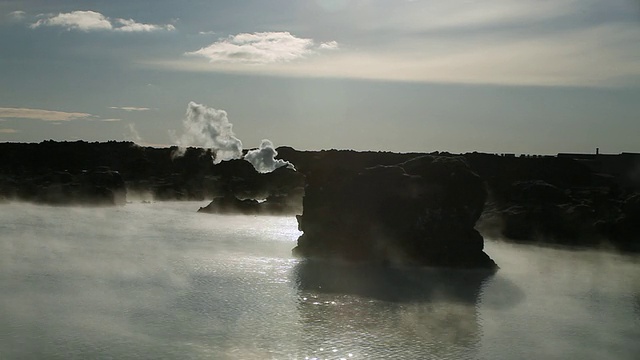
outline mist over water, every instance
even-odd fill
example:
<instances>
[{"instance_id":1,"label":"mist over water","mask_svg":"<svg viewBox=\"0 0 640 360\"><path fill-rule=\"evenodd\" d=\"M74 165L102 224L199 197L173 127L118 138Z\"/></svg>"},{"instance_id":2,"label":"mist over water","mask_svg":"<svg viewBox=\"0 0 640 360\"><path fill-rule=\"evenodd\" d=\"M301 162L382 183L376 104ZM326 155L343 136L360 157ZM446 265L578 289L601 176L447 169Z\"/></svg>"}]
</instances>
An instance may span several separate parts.
<instances>
[{"instance_id":1,"label":"mist over water","mask_svg":"<svg viewBox=\"0 0 640 360\"><path fill-rule=\"evenodd\" d=\"M635 359L640 350L640 257L593 251L571 251L487 241L486 250L502 268L494 275L426 269L384 269L336 263L303 262L290 257L298 233L295 217L220 216L194 213L204 203L179 203L130 204L114 208L45 207L26 204L0 204L0 354L2 359L44 358L193 359L207 358L224 359L388 359Z\"/></svg>"}]
</instances>

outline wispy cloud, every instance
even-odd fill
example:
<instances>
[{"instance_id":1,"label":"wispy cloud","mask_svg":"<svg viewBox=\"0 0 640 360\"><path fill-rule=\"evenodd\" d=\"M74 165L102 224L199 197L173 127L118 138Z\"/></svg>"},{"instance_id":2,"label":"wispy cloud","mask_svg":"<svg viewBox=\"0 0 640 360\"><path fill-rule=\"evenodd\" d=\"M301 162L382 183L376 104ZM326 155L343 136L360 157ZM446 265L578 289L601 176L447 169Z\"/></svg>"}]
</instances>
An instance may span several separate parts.
<instances>
[{"instance_id":1,"label":"wispy cloud","mask_svg":"<svg viewBox=\"0 0 640 360\"><path fill-rule=\"evenodd\" d=\"M164 25L149 24L139 23L131 19L125 19L119 18L111 19L98 12L92 11L75 11L67 13L40 15L44 17L29 26L35 28L46 26L53 27L62 27L68 30L78 30L87 32L94 31L135 32L148 32L164 30L169 31L175 30L174 26L170 24Z\"/></svg>"},{"instance_id":2,"label":"wispy cloud","mask_svg":"<svg viewBox=\"0 0 640 360\"><path fill-rule=\"evenodd\" d=\"M295 36L288 32L258 32L254 33L240 33L218 41L208 46L192 52L187 52L186 55L193 55L205 57L211 62L257 64L262 64L286 62L302 58L313 53L317 50L322 49L335 49L339 45L335 41L323 43L318 46L314 45L314 40L306 38L300 38Z\"/></svg>"},{"instance_id":3,"label":"wispy cloud","mask_svg":"<svg viewBox=\"0 0 640 360\"><path fill-rule=\"evenodd\" d=\"M111 109L127 111L127 112L138 111L147 111L151 110L151 108L143 107L139 107L125 106L121 107L115 106L110 106L109 108Z\"/></svg>"},{"instance_id":4,"label":"wispy cloud","mask_svg":"<svg viewBox=\"0 0 640 360\"><path fill-rule=\"evenodd\" d=\"M19 21L24 19L26 16L26 12L19 10L18 11L14 11L9 13L8 16L10 19L17 20Z\"/></svg>"},{"instance_id":5,"label":"wispy cloud","mask_svg":"<svg viewBox=\"0 0 640 360\"><path fill-rule=\"evenodd\" d=\"M108 118L104 119L100 119L99 121L104 122L118 122L122 121L122 119L116 118Z\"/></svg>"},{"instance_id":6,"label":"wispy cloud","mask_svg":"<svg viewBox=\"0 0 640 360\"><path fill-rule=\"evenodd\" d=\"M32 119L46 121L70 121L74 120L95 118L97 116L87 113L54 111L50 110L23 108L8 108L0 107L0 118L13 118Z\"/></svg>"},{"instance_id":7,"label":"wispy cloud","mask_svg":"<svg viewBox=\"0 0 640 360\"><path fill-rule=\"evenodd\" d=\"M12 134L20 132L19 130L8 128L0 128L0 134Z\"/></svg>"},{"instance_id":8,"label":"wispy cloud","mask_svg":"<svg viewBox=\"0 0 640 360\"><path fill-rule=\"evenodd\" d=\"M181 70L305 77L359 78L396 81L539 86L574 86L607 87L637 85L640 80L640 28L637 21L639 7L626 0L562 0L550 1L528 0L495 0L484 2L461 0L443 1L385 1L347 6L329 20L321 17L316 20L321 25L333 25L317 33L334 40L321 43L313 40L319 35L300 37L288 32L242 33L223 38L180 59L154 59L142 63ZM262 66L245 66L256 63Z\"/></svg>"},{"instance_id":9,"label":"wispy cloud","mask_svg":"<svg viewBox=\"0 0 640 360\"><path fill-rule=\"evenodd\" d=\"M338 49L339 47L337 42L335 41L328 41L330 42L321 43L319 47L319 49L331 50Z\"/></svg>"},{"instance_id":10,"label":"wispy cloud","mask_svg":"<svg viewBox=\"0 0 640 360\"><path fill-rule=\"evenodd\" d=\"M115 22L120 24L120 26L115 28L114 31L129 32L149 32L163 30L172 31L176 29L173 24L162 25L148 24L138 23L131 19L115 19Z\"/></svg>"}]
</instances>

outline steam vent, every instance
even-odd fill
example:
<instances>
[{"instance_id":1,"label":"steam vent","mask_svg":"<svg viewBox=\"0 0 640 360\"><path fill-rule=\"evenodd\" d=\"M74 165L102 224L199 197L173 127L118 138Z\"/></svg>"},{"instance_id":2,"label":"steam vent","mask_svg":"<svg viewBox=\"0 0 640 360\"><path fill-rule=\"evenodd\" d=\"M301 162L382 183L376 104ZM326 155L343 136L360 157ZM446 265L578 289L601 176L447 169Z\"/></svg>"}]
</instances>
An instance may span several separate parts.
<instances>
[{"instance_id":1,"label":"steam vent","mask_svg":"<svg viewBox=\"0 0 640 360\"><path fill-rule=\"evenodd\" d=\"M298 245L292 250L295 255L310 258L334 258L357 262L367 262L403 266L407 265L464 268L497 269L496 263L483 251L483 237L473 228L482 211L487 194L482 180L469 167L462 157L421 156L394 166L375 166L360 171L340 169L308 174L303 205L303 215L298 217L299 229L304 232L298 239Z\"/></svg>"}]
</instances>

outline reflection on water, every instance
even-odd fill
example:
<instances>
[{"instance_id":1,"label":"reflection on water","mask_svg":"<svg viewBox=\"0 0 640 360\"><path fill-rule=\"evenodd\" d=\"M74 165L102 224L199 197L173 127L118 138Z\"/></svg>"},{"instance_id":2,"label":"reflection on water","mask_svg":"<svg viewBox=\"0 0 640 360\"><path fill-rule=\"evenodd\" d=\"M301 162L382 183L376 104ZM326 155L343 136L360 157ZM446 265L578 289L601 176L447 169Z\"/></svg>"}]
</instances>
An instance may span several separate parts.
<instances>
[{"instance_id":1,"label":"reflection on water","mask_svg":"<svg viewBox=\"0 0 640 360\"><path fill-rule=\"evenodd\" d=\"M365 264L356 264L334 261L309 260L299 262L294 269L295 279L298 288L302 290L314 290L325 293L349 294L386 301L397 302L414 302L453 301L476 305L481 284L493 274L491 272L481 271L447 269L386 267L382 266Z\"/></svg>"},{"instance_id":2,"label":"reflection on water","mask_svg":"<svg viewBox=\"0 0 640 360\"><path fill-rule=\"evenodd\" d=\"M340 348L349 348L347 356L354 353L364 358L473 358L480 335L476 309L481 285L492 274L485 271L473 271L397 268L327 261L301 261L294 269L295 280L298 291L298 308L308 344L317 347L315 355L321 358L330 357Z\"/></svg>"},{"instance_id":3,"label":"reflection on water","mask_svg":"<svg viewBox=\"0 0 640 360\"><path fill-rule=\"evenodd\" d=\"M289 255L298 234L295 218L202 215L194 213L203 203L165 203L161 204L130 204L122 208L85 209L40 207L20 204L0 205L0 359L67 359L71 358L162 359L493 359L637 359L640 343L640 258L597 252L580 252L487 242L486 250L502 267L495 275L470 271L389 268L322 262L300 262Z\"/></svg>"}]
</instances>

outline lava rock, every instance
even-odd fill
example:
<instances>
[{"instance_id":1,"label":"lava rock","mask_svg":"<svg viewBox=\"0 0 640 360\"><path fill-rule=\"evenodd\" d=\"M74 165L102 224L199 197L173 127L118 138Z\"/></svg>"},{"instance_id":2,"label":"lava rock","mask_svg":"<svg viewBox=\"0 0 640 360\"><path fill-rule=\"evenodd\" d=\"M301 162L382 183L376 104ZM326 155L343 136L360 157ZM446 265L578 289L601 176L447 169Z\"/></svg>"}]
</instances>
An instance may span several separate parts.
<instances>
[{"instance_id":1,"label":"lava rock","mask_svg":"<svg viewBox=\"0 0 640 360\"><path fill-rule=\"evenodd\" d=\"M481 213L487 196L482 180L470 169L462 157L421 156L394 166L380 166L370 167L362 170L318 173L308 177L303 202L303 215L298 217L299 227L304 233L299 239L293 254L305 257L336 258L357 262L369 262L387 264L418 265L463 268L482 268L495 269L496 265L483 251L483 237L473 228Z\"/></svg>"}]
</instances>

